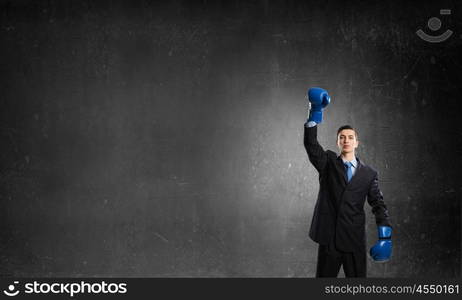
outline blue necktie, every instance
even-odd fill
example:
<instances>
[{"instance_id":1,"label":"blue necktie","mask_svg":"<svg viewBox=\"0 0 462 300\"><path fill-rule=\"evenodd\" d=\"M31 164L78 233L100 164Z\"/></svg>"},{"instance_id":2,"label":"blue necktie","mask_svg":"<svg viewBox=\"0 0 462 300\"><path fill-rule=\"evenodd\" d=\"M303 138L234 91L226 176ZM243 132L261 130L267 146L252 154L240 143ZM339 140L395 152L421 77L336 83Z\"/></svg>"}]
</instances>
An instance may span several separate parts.
<instances>
[{"instance_id":1,"label":"blue necktie","mask_svg":"<svg viewBox=\"0 0 462 300\"><path fill-rule=\"evenodd\" d=\"M348 181L349 183L352 177L352 168L353 164L350 162L345 162L344 164L346 168L346 173Z\"/></svg>"}]
</instances>

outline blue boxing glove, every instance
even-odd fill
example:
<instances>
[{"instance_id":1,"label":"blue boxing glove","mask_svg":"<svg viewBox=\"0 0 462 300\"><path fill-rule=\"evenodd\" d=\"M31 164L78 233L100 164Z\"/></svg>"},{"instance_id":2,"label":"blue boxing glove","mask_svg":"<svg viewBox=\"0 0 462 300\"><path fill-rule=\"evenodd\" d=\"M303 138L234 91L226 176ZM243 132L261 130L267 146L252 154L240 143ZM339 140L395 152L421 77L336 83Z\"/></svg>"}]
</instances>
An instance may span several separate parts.
<instances>
[{"instance_id":1,"label":"blue boxing glove","mask_svg":"<svg viewBox=\"0 0 462 300\"><path fill-rule=\"evenodd\" d=\"M389 260L391 256L392 250L392 239L391 241L392 228L388 226L378 226L378 235L379 239L376 243L370 250L370 256L377 262L385 262Z\"/></svg>"},{"instance_id":2,"label":"blue boxing glove","mask_svg":"<svg viewBox=\"0 0 462 300\"><path fill-rule=\"evenodd\" d=\"M322 122L323 109L330 103L330 97L325 89L314 87L308 90L307 95L309 101L310 107L309 115L307 123L312 122L316 122L314 123L318 124Z\"/></svg>"}]
</instances>

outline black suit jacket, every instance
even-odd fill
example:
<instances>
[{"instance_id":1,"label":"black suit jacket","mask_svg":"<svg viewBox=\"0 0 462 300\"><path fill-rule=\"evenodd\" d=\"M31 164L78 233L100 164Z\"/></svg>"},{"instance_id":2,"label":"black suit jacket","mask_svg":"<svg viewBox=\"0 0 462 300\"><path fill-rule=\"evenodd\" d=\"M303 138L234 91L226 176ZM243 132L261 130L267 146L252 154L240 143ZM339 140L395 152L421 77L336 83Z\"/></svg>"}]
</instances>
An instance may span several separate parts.
<instances>
[{"instance_id":1,"label":"black suit jacket","mask_svg":"<svg viewBox=\"0 0 462 300\"><path fill-rule=\"evenodd\" d=\"M309 234L312 240L326 246L333 238L337 249L347 252L365 251L366 246L365 231L365 217L364 206L366 199L371 206L378 226L391 226L387 209L378 185L378 175L376 171L362 162L356 156L358 163L356 171L350 182L348 182L342 159L333 151L323 149L317 140L317 126L304 128L304 144L310 161L319 173L320 189L315 207Z\"/></svg>"}]
</instances>

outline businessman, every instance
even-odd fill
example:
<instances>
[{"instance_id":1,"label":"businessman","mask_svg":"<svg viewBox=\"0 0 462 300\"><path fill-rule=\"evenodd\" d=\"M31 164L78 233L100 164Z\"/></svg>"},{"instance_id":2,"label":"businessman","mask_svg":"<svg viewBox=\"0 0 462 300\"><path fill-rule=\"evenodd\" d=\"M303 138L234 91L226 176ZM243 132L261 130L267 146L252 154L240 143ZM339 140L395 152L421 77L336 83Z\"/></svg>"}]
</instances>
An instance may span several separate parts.
<instances>
[{"instance_id":1,"label":"businessman","mask_svg":"<svg viewBox=\"0 0 462 300\"><path fill-rule=\"evenodd\" d=\"M392 230L388 212L378 185L378 176L377 171L367 165L354 154L359 142L357 130L348 125L340 127L337 132L337 145L339 149L340 155L330 150L324 150L317 140L317 127L322 121L323 111L330 102L328 92L320 88L310 88L307 94L309 110L308 119L304 126L304 145L310 161L319 174L319 192L315 206L309 235L311 239L319 244L316 277L337 277L342 264L346 277L366 277L366 256L365 218L364 205L366 200L372 208L378 231L378 241L369 251L373 260L379 262L386 262L391 258L392 244L391 238Z\"/></svg>"}]
</instances>

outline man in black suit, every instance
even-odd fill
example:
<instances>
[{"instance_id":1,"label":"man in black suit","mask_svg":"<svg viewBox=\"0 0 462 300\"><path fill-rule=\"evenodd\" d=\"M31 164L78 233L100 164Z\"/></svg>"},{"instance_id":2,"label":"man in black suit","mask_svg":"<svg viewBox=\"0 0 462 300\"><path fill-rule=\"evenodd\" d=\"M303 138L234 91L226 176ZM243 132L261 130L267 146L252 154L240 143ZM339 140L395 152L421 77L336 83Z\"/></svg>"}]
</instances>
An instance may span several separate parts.
<instances>
[{"instance_id":1,"label":"man in black suit","mask_svg":"<svg viewBox=\"0 0 462 300\"><path fill-rule=\"evenodd\" d=\"M366 249L364 204L366 200L372 208L378 228L379 241L370 249L370 255L375 261L382 262L389 260L392 248L391 239L391 226L387 209L383 200L383 196L378 186L378 176L376 171L362 162L355 154L355 150L358 146L358 135L355 129L348 125L340 127L337 132L337 144L341 153L340 156L329 150L325 151L317 140L317 125L322 122L322 111L330 102L330 98L325 90L318 88L311 88L308 92L308 96L310 107L309 117L304 127L304 143L309 159L319 174L320 189L315 207L309 235L311 239L319 244L316 277L337 277L340 267L343 266L346 277L366 277Z\"/></svg>"}]
</instances>

